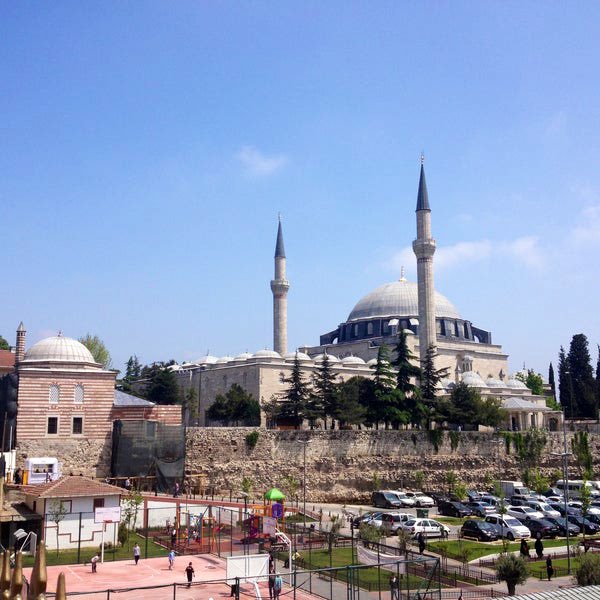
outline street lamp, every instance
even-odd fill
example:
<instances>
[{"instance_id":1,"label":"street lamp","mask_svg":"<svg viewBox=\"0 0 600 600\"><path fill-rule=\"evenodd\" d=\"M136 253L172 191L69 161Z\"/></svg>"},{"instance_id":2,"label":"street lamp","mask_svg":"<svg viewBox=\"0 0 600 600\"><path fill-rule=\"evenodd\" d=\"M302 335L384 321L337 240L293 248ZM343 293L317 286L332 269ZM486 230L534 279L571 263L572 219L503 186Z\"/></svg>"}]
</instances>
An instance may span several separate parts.
<instances>
[{"instance_id":1,"label":"street lamp","mask_svg":"<svg viewBox=\"0 0 600 600\"><path fill-rule=\"evenodd\" d=\"M302 442L303 446L303 527L306 531L306 450L308 443L309 445L309 440L305 440Z\"/></svg>"},{"instance_id":2,"label":"street lamp","mask_svg":"<svg viewBox=\"0 0 600 600\"><path fill-rule=\"evenodd\" d=\"M244 536L244 545L243 543L244 551L244 555L249 554L248 544L249 542L248 537L248 533L245 528L245 522L247 514L247 505L248 493L243 491L240 493L244 500L244 512L242 516L242 532Z\"/></svg>"}]
</instances>

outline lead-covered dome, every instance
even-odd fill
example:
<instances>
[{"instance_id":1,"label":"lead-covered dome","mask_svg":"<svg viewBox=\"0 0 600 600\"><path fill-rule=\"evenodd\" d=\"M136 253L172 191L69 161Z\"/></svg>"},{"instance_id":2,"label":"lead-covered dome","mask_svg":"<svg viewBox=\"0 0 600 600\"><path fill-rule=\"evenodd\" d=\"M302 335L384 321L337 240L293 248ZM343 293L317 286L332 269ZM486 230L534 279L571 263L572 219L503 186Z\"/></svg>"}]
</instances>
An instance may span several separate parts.
<instances>
[{"instance_id":1,"label":"lead-covered dome","mask_svg":"<svg viewBox=\"0 0 600 600\"><path fill-rule=\"evenodd\" d=\"M355 306L348 317L348 321L354 321L372 318L399 317L418 317L418 288L417 283L401 280L388 283L380 286L362 298ZM441 318L461 319L459 311L445 296L435 291L435 316Z\"/></svg>"},{"instance_id":2,"label":"lead-covered dome","mask_svg":"<svg viewBox=\"0 0 600 600\"><path fill-rule=\"evenodd\" d=\"M46 338L33 345L26 353L23 362L44 361L75 363L89 363L96 364L96 362L88 349L83 344L76 340L59 334L59 335Z\"/></svg>"}]
</instances>

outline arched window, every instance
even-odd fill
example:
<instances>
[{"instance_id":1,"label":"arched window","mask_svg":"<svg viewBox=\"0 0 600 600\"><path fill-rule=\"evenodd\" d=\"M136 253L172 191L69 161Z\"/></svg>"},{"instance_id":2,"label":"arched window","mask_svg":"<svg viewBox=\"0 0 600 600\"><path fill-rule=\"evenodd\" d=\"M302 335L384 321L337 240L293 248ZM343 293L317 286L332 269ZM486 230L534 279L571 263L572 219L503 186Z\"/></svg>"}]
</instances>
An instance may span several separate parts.
<instances>
[{"instance_id":1,"label":"arched window","mask_svg":"<svg viewBox=\"0 0 600 600\"><path fill-rule=\"evenodd\" d=\"M223 375L223 379L222 377L223 383L223 387L226 388L227 386L227 375Z\"/></svg>"},{"instance_id":2,"label":"arched window","mask_svg":"<svg viewBox=\"0 0 600 600\"><path fill-rule=\"evenodd\" d=\"M243 373L243 387L246 387L247 383L247 373Z\"/></svg>"},{"instance_id":3,"label":"arched window","mask_svg":"<svg viewBox=\"0 0 600 600\"><path fill-rule=\"evenodd\" d=\"M82 404L84 401L84 388L82 384L77 384L74 389L74 403L78 404Z\"/></svg>"},{"instance_id":4,"label":"arched window","mask_svg":"<svg viewBox=\"0 0 600 600\"><path fill-rule=\"evenodd\" d=\"M49 401L51 404L55 404L59 403L60 397L60 386L56 384L51 384L49 388Z\"/></svg>"},{"instance_id":5,"label":"arched window","mask_svg":"<svg viewBox=\"0 0 600 600\"><path fill-rule=\"evenodd\" d=\"M373 324L374 323L370 322L368 323L367 324L367 335L372 335L373 333Z\"/></svg>"}]
</instances>

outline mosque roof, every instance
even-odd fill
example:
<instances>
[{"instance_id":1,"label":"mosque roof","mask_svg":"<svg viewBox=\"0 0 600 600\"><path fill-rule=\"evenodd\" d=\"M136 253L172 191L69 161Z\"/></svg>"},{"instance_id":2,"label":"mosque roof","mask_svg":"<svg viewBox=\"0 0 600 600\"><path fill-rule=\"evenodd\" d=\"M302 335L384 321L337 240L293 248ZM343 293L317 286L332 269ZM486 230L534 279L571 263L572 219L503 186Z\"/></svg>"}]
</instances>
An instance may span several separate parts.
<instances>
[{"instance_id":1,"label":"mosque roof","mask_svg":"<svg viewBox=\"0 0 600 600\"><path fill-rule=\"evenodd\" d=\"M114 396L114 400L113 405L120 407L151 407L155 405L154 403L144 399L127 393L120 390L115 389Z\"/></svg>"},{"instance_id":2,"label":"mosque roof","mask_svg":"<svg viewBox=\"0 0 600 600\"><path fill-rule=\"evenodd\" d=\"M430 210L428 195L423 164L421 164L420 176L418 193L417 204L416 210Z\"/></svg>"},{"instance_id":3,"label":"mosque roof","mask_svg":"<svg viewBox=\"0 0 600 600\"><path fill-rule=\"evenodd\" d=\"M509 410L523 410L530 411L547 412L551 410L551 409L545 406L538 405L537 403L517 397L510 397L502 400L502 408Z\"/></svg>"},{"instance_id":4,"label":"mosque roof","mask_svg":"<svg viewBox=\"0 0 600 600\"><path fill-rule=\"evenodd\" d=\"M354 321L364 319L382 317L418 317L418 284L402 278L400 280L384 284L366 295L356 304L348 317L348 321ZM435 311L436 317L460 319L460 315L456 307L444 296L436 291L435 296Z\"/></svg>"},{"instance_id":5,"label":"mosque roof","mask_svg":"<svg viewBox=\"0 0 600 600\"><path fill-rule=\"evenodd\" d=\"M38 361L48 361L74 363L89 363L96 364L96 362L88 349L83 344L76 340L59 334L59 335L46 338L33 345L26 353L23 363Z\"/></svg>"}]
</instances>

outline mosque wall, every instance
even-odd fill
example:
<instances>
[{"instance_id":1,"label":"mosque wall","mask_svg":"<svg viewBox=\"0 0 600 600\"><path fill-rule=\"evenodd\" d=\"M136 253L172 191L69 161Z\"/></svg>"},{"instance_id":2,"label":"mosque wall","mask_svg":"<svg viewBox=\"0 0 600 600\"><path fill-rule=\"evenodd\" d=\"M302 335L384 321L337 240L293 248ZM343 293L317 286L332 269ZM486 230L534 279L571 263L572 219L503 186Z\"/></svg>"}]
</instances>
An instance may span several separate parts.
<instances>
[{"instance_id":1,"label":"mosque wall","mask_svg":"<svg viewBox=\"0 0 600 600\"><path fill-rule=\"evenodd\" d=\"M283 486L284 476L293 475L299 483L303 482L304 444L306 440L306 468L307 500L312 501L368 501L375 476L379 479L381 488L414 488L414 471L422 471L425 475L425 489L444 489L444 475L452 469L461 481L474 486L483 486L486 474L507 479L521 479L522 467L514 455L506 453L504 437L494 434L475 432L460 432L458 447L453 450L447 432L437 454L426 432L394 431L281 431L259 429L258 443L252 450L247 447L245 437L253 428L189 428L187 434L186 470L205 475L206 484L226 493L239 490L243 477L251 478L257 491L273 486ZM561 468L561 458L550 454L562 451L562 434L549 433L541 470L548 474ZM600 466L600 437L589 435L596 465ZM572 475L577 469L571 467Z\"/></svg>"}]
</instances>

